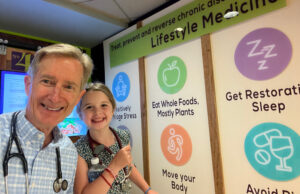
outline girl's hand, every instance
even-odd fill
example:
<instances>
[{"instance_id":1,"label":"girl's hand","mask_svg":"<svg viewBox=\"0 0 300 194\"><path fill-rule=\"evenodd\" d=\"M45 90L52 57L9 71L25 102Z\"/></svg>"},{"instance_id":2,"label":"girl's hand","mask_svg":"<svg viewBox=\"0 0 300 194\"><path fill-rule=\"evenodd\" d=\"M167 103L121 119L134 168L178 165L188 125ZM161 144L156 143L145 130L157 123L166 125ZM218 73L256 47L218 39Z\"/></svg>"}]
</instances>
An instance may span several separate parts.
<instances>
[{"instance_id":1,"label":"girl's hand","mask_svg":"<svg viewBox=\"0 0 300 194\"><path fill-rule=\"evenodd\" d=\"M127 145L117 152L117 153L111 162L109 166L110 168L115 170L116 172L117 170L116 174L122 169L126 166L129 166L131 163L132 162L131 149L130 145Z\"/></svg>"}]
</instances>

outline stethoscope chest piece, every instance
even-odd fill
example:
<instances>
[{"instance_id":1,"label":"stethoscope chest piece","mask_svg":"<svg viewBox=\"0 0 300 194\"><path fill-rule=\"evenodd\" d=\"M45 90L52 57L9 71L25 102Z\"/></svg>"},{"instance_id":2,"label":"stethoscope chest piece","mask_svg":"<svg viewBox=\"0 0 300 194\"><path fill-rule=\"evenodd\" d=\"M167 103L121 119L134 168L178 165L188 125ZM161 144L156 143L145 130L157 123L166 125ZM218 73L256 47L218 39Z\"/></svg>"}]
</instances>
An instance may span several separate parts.
<instances>
[{"instance_id":1,"label":"stethoscope chest piece","mask_svg":"<svg viewBox=\"0 0 300 194\"><path fill-rule=\"evenodd\" d=\"M67 180L64 179L63 181L62 177L61 164L60 151L59 147L56 147L57 163L57 177L53 183L53 190L57 193L61 191L61 190L65 191L68 187L68 183Z\"/></svg>"},{"instance_id":2,"label":"stethoscope chest piece","mask_svg":"<svg viewBox=\"0 0 300 194\"><path fill-rule=\"evenodd\" d=\"M60 178L58 178L54 181L53 186L53 190L57 193L61 191L61 190L65 191L68 187L68 183L67 180L63 180Z\"/></svg>"}]
</instances>

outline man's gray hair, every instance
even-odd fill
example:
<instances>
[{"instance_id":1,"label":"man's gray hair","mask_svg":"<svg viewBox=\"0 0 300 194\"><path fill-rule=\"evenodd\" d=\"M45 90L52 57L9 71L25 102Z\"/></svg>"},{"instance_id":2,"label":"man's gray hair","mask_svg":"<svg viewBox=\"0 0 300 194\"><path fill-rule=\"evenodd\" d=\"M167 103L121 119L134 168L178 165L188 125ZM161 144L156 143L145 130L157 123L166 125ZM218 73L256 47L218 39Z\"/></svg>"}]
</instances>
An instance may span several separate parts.
<instances>
[{"instance_id":1,"label":"man's gray hair","mask_svg":"<svg viewBox=\"0 0 300 194\"><path fill-rule=\"evenodd\" d=\"M81 80L81 90L83 89L91 75L94 66L92 60L88 55L84 53L78 48L74 46L67 44L52 44L54 45L47 46L42 48L35 53L34 58L28 70L28 75L32 77L32 79L39 69L39 67L40 63L45 56L53 55L70 57L76 59L82 64L83 68L83 76Z\"/></svg>"}]
</instances>

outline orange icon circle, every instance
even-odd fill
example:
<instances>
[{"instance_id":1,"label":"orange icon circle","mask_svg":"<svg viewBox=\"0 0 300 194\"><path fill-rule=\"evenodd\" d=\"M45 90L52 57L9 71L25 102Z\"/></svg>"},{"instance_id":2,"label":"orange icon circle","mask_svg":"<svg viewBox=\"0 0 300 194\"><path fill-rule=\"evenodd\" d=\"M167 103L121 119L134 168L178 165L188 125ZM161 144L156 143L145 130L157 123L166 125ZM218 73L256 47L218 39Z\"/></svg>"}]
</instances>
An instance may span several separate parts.
<instances>
[{"instance_id":1,"label":"orange icon circle","mask_svg":"<svg viewBox=\"0 0 300 194\"><path fill-rule=\"evenodd\" d=\"M164 155L167 160L171 163L178 166L185 165L183 164L187 163L191 156L192 152L192 143L189 135L185 129L179 125L175 124L171 124L166 127L163 131L161 137L161 148Z\"/></svg>"}]
</instances>

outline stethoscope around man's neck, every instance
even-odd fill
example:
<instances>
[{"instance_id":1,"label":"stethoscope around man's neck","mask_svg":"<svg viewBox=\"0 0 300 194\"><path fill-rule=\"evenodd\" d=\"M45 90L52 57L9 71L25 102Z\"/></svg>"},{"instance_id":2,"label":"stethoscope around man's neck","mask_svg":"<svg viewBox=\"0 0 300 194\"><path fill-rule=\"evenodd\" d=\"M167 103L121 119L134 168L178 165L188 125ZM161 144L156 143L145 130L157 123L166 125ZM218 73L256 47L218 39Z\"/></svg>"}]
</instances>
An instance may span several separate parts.
<instances>
[{"instance_id":1,"label":"stethoscope around man's neck","mask_svg":"<svg viewBox=\"0 0 300 194\"><path fill-rule=\"evenodd\" d=\"M3 162L3 173L5 181L5 184L6 194L8 194L8 185L7 181L8 171L8 163L11 158L15 157L19 158L22 162L23 164L23 168L25 176L26 186L26 194L29 194L28 172L28 164L21 146L20 141L17 135L16 128L17 117L20 112L20 111L13 113L10 128L10 139L9 137L6 153ZM59 147L56 147L57 168L57 177L54 181L53 185L53 189L57 194L62 188L62 190L66 190L68 186L68 184L67 180L62 180L61 161L60 155L60 151ZM18 150L18 153L11 153L11 149L14 140Z\"/></svg>"}]
</instances>

